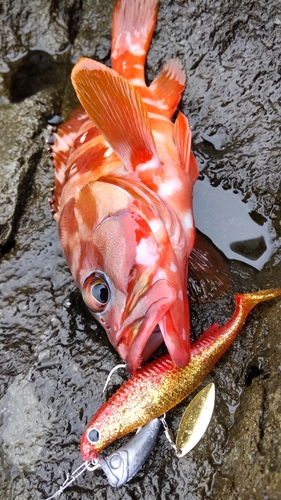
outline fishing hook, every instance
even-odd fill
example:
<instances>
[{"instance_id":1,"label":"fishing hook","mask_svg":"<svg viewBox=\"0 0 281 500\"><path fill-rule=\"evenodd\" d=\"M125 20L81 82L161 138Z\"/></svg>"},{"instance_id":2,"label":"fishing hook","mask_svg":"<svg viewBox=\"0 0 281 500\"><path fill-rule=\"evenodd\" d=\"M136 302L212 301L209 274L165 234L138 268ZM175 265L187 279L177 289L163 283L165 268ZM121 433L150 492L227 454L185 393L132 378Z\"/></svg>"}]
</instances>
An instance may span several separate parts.
<instances>
[{"instance_id":1,"label":"fishing hook","mask_svg":"<svg viewBox=\"0 0 281 500\"><path fill-rule=\"evenodd\" d=\"M102 392L104 393L107 387L111 377L114 372L121 368L125 369L126 368L126 364L119 364L117 365L110 371L108 375Z\"/></svg>"}]
</instances>

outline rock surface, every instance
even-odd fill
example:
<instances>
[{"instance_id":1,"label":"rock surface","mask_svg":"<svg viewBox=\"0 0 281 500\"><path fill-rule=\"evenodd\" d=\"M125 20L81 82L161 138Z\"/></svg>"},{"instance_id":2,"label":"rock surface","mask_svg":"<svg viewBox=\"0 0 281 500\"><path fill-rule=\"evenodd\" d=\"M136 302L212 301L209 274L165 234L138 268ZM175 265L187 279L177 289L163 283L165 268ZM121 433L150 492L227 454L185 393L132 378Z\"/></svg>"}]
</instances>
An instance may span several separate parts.
<instances>
[{"instance_id":1,"label":"rock surface","mask_svg":"<svg viewBox=\"0 0 281 500\"><path fill-rule=\"evenodd\" d=\"M70 67L83 54L109 64L112 3L99 0L60 2L32 0L32 2L4 2L1 9L0 112L2 117L0 183L1 296L0 329L1 361L0 386L1 445L0 496L3 500L42 499L55 492L64 480L65 474L80 465L79 439L87 421L103 401L102 390L107 373L120 360L83 305L60 251L56 226L49 211L48 198L53 181L53 174L44 145L47 134L46 120L55 114L65 115L76 104L69 81ZM147 75L150 82L167 59L176 56L180 58L188 74L188 84L180 107L188 117L193 129L194 149L202 176L207 176L212 184L240 192L245 202L251 201L261 222L266 217L271 220L274 252L270 261L260 272L237 261L231 262L233 285L230 293L213 304L200 304L192 309L193 336L197 336L214 321L222 323L232 314L232 293L280 285L280 205L281 73L279 55L281 28L281 12L277 2L268 3L264 0L242 4L238 2L197 0L193 2L161 0L156 30L147 62ZM217 393L215 413L205 437L189 455L179 461L161 434L154 452L138 475L127 485L116 491L109 487L103 473L87 474L65 493L65 497L79 500L100 499L183 499L260 500L280 498L281 478L279 471L281 440L280 404L280 303L275 301L260 306L254 311L238 339L217 365L206 382L215 381ZM168 414L168 423L175 432L187 401ZM114 391L124 378L116 374L109 391ZM227 224L222 206L221 229Z\"/></svg>"}]
</instances>

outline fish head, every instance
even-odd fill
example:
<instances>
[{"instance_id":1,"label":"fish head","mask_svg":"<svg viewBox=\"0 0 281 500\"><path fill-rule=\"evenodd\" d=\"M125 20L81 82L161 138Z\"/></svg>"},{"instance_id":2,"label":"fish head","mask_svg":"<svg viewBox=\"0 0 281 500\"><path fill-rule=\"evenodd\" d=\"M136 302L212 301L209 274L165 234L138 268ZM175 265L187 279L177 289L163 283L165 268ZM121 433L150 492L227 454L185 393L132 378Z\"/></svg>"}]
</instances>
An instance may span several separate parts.
<instances>
[{"instance_id":1,"label":"fish head","mask_svg":"<svg viewBox=\"0 0 281 500\"><path fill-rule=\"evenodd\" d=\"M128 371L133 372L155 351L164 340L171 355L177 364L182 365L186 364L189 358L188 315L186 311L187 298L185 293L186 277L179 269L178 261L172 247L168 233L162 221L149 209L117 186L97 181L79 191L76 199L71 199L65 206L61 214L59 223L60 237L66 259L76 282L81 291L85 303L92 314L104 328L111 343L126 363Z\"/></svg>"},{"instance_id":2,"label":"fish head","mask_svg":"<svg viewBox=\"0 0 281 500\"><path fill-rule=\"evenodd\" d=\"M133 355L133 364L128 368L133 372L139 365L144 356L142 352L146 349L145 358L153 352L164 339L159 329L152 335L156 326L175 300L177 295L175 288L169 282L166 269L167 262L147 221L134 211L125 211L107 217L93 232L91 238L82 243L79 283L84 301L92 314L103 326L111 343L125 362Z\"/></svg>"}]
</instances>

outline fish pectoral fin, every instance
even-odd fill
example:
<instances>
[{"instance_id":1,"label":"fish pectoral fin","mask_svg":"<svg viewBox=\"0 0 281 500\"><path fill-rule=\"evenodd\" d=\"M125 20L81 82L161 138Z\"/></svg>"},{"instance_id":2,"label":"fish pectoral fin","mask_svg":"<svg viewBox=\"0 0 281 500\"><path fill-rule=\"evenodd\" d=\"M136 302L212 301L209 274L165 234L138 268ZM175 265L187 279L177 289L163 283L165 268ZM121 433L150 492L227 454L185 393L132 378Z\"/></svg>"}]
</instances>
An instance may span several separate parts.
<instances>
[{"instance_id":1,"label":"fish pectoral fin","mask_svg":"<svg viewBox=\"0 0 281 500\"><path fill-rule=\"evenodd\" d=\"M226 261L221 254L211 242L197 231L195 241L194 247L189 257L189 279L188 283L189 287L189 298L194 303L211 301L218 297L228 290L231 284L231 276L229 267Z\"/></svg>"},{"instance_id":2,"label":"fish pectoral fin","mask_svg":"<svg viewBox=\"0 0 281 500\"><path fill-rule=\"evenodd\" d=\"M174 131L174 137L181 161L182 167L190 177L192 183L195 183L198 177L198 169L197 162L194 156L191 151L191 132L188 121L183 113L179 112L179 113L175 122Z\"/></svg>"},{"instance_id":3,"label":"fish pectoral fin","mask_svg":"<svg viewBox=\"0 0 281 500\"><path fill-rule=\"evenodd\" d=\"M161 72L153 81L149 87L152 97L156 101L160 101L165 109L161 110L168 118L171 118L175 112L185 87L186 77L185 73L179 60L177 59L171 59L165 63Z\"/></svg>"},{"instance_id":4,"label":"fish pectoral fin","mask_svg":"<svg viewBox=\"0 0 281 500\"><path fill-rule=\"evenodd\" d=\"M101 133L128 170L135 170L138 165L148 164L156 168L160 163L151 129L148 115L144 105L137 91L122 77L113 70L98 62L87 58L82 58L73 68L71 77L74 88L81 103Z\"/></svg>"}]
</instances>

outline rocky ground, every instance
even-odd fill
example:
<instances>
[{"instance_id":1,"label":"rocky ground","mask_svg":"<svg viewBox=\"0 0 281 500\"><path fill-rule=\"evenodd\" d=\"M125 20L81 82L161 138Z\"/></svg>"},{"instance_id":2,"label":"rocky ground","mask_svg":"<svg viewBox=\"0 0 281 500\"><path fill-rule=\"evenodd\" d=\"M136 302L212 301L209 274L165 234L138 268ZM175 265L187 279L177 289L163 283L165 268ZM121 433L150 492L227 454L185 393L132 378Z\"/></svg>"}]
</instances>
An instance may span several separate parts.
<instances>
[{"instance_id":1,"label":"rocky ground","mask_svg":"<svg viewBox=\"0 0 281 500\"><path fill-rule=\"evenodd\" d=\"M102 390L107 373L120 360L83 305L60 251L56 226L49 211L48 200L53 181L53 174L46 150L47 120L58 113L64 117L76 104L69 80L70 68L83 54L109 64L112 3L102 0L70 1L32 0L28 2L3 1L0 11L0 112L2 127L0 139L0 185L1 293L0 297L1 391L0 414L1 418L0 497L4 500L44 499L58 488L67 473L80 464L79 439L87 421L103 401ZM161 0L156 30L147 62L147 75L150 82L167 59L177 55L188 73L188 84L180 107L189 118L193 131L193 148L203 177L208 178L211 186L219 185L230 192L238 192L243 203L248 203L255 221L261 225L270 220L271 259L260 271L238 260L229 262L233 278L232 290L214 303L193 306L191 318L194 338L215 320L222 324L233 312L233 293L281 285L280 252L280 195L281 73L280 60L281 10L278 2L253 2ZM178 461L162 433L153 453L139 474L127 485L118 490L112 490L101 472L85 475L62 496L71 499L167 499L274 500L280 498L281 478L279 471L281 441L280 328L281 301L259 305L251 315L240 336L211 373L207 381L214 381L217 391L215 413L205 437L189 455ZM168 414L168 423L175 432L187 401ZM230 224L221 206L221 231ZM108 394L122 382L122 374L115 376Z\"/></svg>"}]
</instances>

